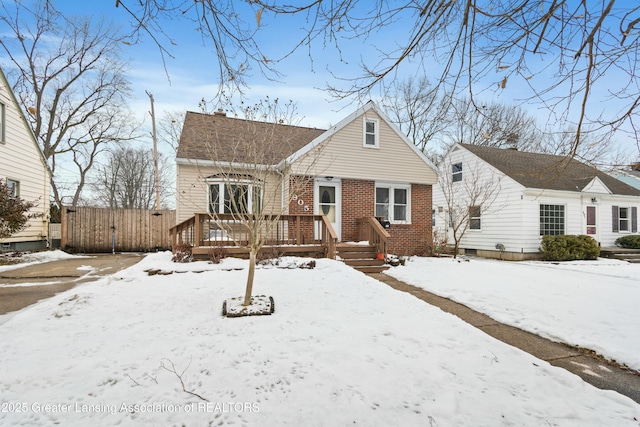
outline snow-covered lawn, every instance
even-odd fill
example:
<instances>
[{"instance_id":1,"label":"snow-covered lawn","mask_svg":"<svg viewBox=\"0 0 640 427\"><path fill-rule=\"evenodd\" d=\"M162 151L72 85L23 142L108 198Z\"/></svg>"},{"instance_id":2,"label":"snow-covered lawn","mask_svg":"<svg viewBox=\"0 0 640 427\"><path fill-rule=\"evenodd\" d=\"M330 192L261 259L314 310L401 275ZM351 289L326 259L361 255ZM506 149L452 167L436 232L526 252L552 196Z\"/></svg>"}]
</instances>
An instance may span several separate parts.
<instances>
[{"instance_id":1,"label":"snow-covered lawn","mask_svg":"<svg viewBox=\"0 0 640 427\"><path fill-rule=\"evenodd\" d=\"M387 270L388 274L401 280L464 304L497 320L554 340L590 349L640 371L640 264L632 264L622 261L605 259L558 263L534 262L507 262L474 258L467 262L458 262L448 258L415 258L410 259L405 266Z\"/></svg>"},{"instance_id":2,"label":"snow-covered lawn","mask_svg":"<svg viewBox=\"0 0 640 427\"><path fill-rule=\"evenodd\" d=\"M133 267L91 283L85 284L22 311L0 326L0 425L34 426L191 425L304 426L640 426L640 405L614 392L596 389L577 377L489 337L451 315L331 260L317 260L316 269L258 268L254 293L274 296L274 315L228 319L221 316L222 300L243 294L247 261L226 259L219 266L206 263L172 264L168 253L152 254ZM144 269L182 270L175 274L147 276ZM286 258L282 267L308 260ZM406 271L419 267L417 259ZM484 264L472 262L461 268Z\"/></svg>"},{"instance_id":3,"label":"snow-covered lawn","mask_svg":"<svg viewBox=\"0 0 640 427\"><path fill-rule=\"evenodd\" d=\"M68 258L80 258L84 256L72 255L60 250L55 250L51 251L46 251L29 253L25 253L18 256L16 253L9 253L0 255L0 261L4 260L11 261L19 261L19 263L12 263L4 265L0 262L0 272L11 270L34 264L57 260L60 260Z\"/></svg>"}]
</instances>

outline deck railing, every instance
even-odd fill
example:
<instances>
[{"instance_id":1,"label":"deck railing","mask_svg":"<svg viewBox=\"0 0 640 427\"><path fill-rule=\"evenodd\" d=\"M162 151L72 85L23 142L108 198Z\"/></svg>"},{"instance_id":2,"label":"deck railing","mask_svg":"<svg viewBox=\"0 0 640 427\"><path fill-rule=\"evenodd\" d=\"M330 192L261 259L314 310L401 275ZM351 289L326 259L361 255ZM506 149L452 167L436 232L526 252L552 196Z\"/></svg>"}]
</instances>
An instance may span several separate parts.
<instances>
[{"instance_id":1,"label":"deck railing","mask_svg":"<svg viewBox=\"0 0 640 427\"><path fill-rule=\"evenodd\" d=\"M321 215L284 215L256 218L250 215L242 216L231 214L222 214L213 216L205 213L197 213L192 217L174 226L170 230L173 247L181 243L187 243L194 247L194 253L210 248L222 247L227 248L246 248L251 240L250 228L247 224L251 221L260 221L259 229L266 246L278 246L283 247L313 245L323 247L328 258L335 258L337 235L327 218Z\"/></svg>"},{"instance_id":2,"label":"deck railing","mask_svg":"<svg viewBox=\"0 0 640 427\"><path fill-rule=\"evenodd\" d=\"M368 241L370 245L375 246L378 253L383 253L386 257L387 249L387 244L391 236L376 217L365 217L356 219L358 231L358 239L361 241Z\"/></svg>"}]
</instances>

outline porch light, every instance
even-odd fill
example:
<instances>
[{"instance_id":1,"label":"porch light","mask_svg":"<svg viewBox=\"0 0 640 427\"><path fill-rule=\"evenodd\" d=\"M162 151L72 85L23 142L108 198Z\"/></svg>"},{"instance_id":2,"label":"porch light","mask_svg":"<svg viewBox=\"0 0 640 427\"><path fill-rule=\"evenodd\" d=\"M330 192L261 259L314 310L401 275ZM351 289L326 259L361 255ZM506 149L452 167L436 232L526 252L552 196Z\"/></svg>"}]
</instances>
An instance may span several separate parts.
<instances>
[{"instance_id":1,"label":"porch light","mask_svg":"<svg viewBox=\"0 0 640 427\"><path fill-rule=\"evenodd\" d=\"M596 203L598 202L597 198L593 197L591 200L592 203Z\"/></svg>"},{"instance_id":2,"label":"porch light","mask_svg":"<svg viewBox=\"0 0 640 427\"><path fill-rule=\"evenodd\" d=\"M333 176L325 176L325 178L326 180L331 181L333 178Z\"/></svg>"}]
</instances>

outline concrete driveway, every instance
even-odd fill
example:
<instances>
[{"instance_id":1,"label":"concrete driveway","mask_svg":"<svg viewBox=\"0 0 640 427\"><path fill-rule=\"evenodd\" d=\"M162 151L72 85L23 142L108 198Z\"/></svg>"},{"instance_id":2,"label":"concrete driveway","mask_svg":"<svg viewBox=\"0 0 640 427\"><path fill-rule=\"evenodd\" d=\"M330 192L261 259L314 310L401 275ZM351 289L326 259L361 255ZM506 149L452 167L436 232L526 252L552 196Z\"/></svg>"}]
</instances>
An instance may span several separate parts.
<instances>
[{"instance_id":1,"label":"concrete driveway","mask_svg":"<svg viewBox=\"0 0 640 427\"><path fill-rule=\"evenodd\" d=\"M113 274L138 262L143 258L144 254L128 253L121 254L95 254L30 265L6 271L0 273L0 315L19 310L44 299L72 288L79 284L95 280L103 276Z\"/></svg>"}]
</instances>

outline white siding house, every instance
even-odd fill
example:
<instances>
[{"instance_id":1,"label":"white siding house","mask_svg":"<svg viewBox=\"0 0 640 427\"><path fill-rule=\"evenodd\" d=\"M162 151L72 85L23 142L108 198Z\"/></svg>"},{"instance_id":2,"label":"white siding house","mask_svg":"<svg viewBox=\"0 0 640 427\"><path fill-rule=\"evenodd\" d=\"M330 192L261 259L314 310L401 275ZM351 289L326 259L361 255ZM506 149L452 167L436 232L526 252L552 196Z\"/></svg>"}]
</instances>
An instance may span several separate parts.
<instances>
[{"instance_id":1,"label":"white siding house","mask_svg":"<svg viewBox=\"0 0 640 427\"><path fill-rule=\"evenodd\" d=\"M43 155L4 74L0 68L0 178L8 183L15 190L15 195L26 201L36 202L37 206L31 211L41 216L30 220L26 229L6 239L0 239L0 250L38 250L46 247L48 232L50 177L50 172Z\"/></svg>"},{"instance_id":2,"label":"white siding house","mask_svg":"<svg viewBox=\"0 0 640 427\"><path fill-rule=\"evenodd\" d=\"M457 206L470 206L469 194L472 188L495 189L495 196L486 200L475 210L460 243L460 252L489 257L517 260L537 258L542 236L548 234L586 234L597 240L602 247L614 246L616 239L624 235L638 233L638 209L640 205L640 191L583 163L560 156L522 152L514 150L462 144L456 144L445 156L440 168L441 180L433 189L435 230L448 236L448 244L453 242L451 223L451 199L457 198Z\"/></svg>"}]
</instances>

